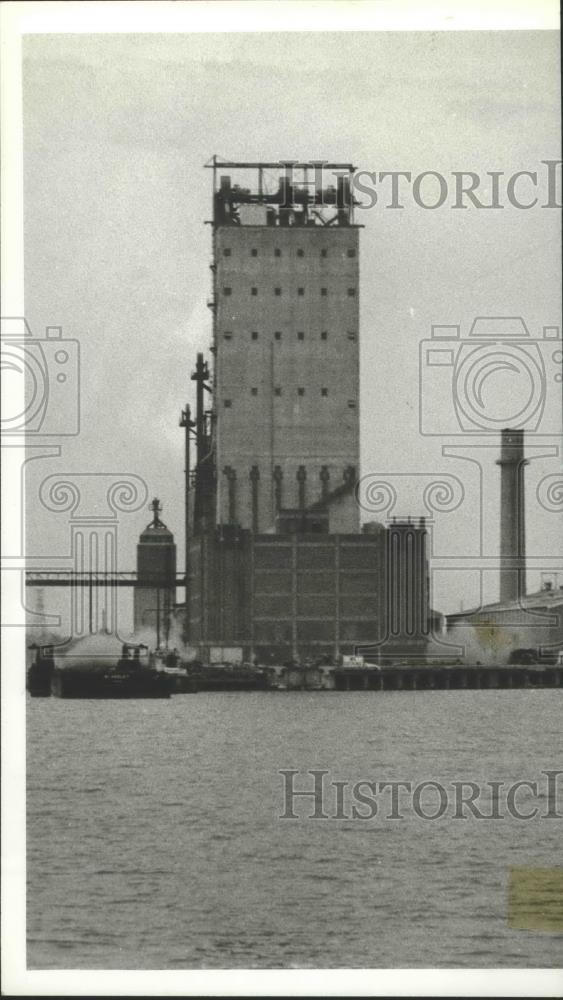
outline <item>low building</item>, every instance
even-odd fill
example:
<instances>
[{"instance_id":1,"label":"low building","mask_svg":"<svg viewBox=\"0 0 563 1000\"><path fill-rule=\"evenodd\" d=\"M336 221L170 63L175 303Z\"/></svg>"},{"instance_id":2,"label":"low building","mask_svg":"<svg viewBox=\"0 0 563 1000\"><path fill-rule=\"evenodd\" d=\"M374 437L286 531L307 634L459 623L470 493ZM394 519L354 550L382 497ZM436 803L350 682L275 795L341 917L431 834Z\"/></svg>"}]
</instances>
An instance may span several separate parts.
<instances>
[{"instance_id":1,"label":"low building","mask_svg":"<svg viewBox=\"0 0 563 1000\"><path fill-rule=\"evenodd\" d=\"M514 662L550 662L555 660L563 647L563 587L554 587L552 583L546 583L540 591L511 601L494 603L472 610L449 615L446 620L447 636L464 647L465 659L474 659L484 664L491 663L506 664Z\"/></svg>"},{"instance_id":2,"label":"low building","mask_svg":"<svg viewBox=\"0 0 563 1000\"><path fill-rule=\"evenodd\" d=\"M228 525L194 536L190 541L186 622L190 645L200 649L205 660L205 649L228 644L241 645L246 661L256 657L262 664L327 660L361 651L384 658L425 657L430 621L427 600L426 530L423 523L395 522L388 526L373 526L362 534L336 534L308 531L258 534Z\"/></svg>"}]
</instances>

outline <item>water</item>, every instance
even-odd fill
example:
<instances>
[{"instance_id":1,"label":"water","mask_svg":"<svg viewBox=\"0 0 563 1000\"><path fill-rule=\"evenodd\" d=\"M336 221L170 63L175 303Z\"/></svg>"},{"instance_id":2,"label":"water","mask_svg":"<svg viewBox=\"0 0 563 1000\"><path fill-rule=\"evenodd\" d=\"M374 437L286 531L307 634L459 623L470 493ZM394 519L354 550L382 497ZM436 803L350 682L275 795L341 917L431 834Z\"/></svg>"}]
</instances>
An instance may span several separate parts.
<instances>
[{"instance_id":1,"label":"water","mask_svg":"<svg viewBox=\"0 0 563 1000\"><path fill-rule=\"evenodd\" d=\"M563 768L561 746L562 691L515 690L360 693L231 693L176 696L169 701L93 702L28 699L28 966L33 968L424 967L559 967L563 960L563 940L557 933L512 929L507 922L509 867L562 865L563 820L420 820L407 805L404 820L279 820L283 807L283 769L329 768L331 780L496 780L541 779L541 768ZM302 798L294 810L305 817L311 806ZM523 811L532 802L525 788L518 800ZM312 778L298 777L299 788Z\"/></svg>"}]
</instances>

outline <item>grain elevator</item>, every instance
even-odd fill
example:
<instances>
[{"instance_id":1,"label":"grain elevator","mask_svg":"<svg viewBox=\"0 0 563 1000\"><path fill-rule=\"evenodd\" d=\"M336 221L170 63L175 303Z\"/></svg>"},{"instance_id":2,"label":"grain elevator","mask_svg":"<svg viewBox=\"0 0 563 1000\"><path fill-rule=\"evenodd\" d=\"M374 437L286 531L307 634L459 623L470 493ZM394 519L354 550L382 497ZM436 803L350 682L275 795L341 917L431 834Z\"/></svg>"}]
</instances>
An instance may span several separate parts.
<instances>
[{"instance_id":1,"label":"grain elevator","mask_svg":"<svg viewBox=\"0 0 563 1000\"><path fill-rule=\"evenodd\" d=\"M196 384L195 414L187 406L180 421L186 432L186 594L183 635L204 654L209 645L242 646L246 657L266 662L336 657L365 645L382 644L390 634L389 622L402 623L392 641L408 636L408 651L420 656L426 644L428 613L424 523L408 524L408 538L416 537L417 565L399 571L416 575L416 614L403 604L414 587L396 586L397 572L390 564L400 530L378 525L362 532L355 489L359 478L360 227L355 220L351 185L352 163L218 163L214 157L211 167L213 184L211 316L213 333L209 360L198 354L192 377ZM403 609L389 610L390 599Z\"/></svg>"}]
</instances>

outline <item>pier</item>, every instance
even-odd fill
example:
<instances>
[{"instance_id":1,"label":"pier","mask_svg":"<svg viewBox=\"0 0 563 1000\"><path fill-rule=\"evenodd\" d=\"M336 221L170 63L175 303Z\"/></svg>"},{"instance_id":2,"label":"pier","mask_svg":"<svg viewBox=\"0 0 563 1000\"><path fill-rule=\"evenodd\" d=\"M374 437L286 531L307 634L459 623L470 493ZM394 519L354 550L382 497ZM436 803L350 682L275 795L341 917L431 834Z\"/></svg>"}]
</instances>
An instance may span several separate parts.
<instances>
[{"instance_id":1,"label":"pier","mask_svg":"<svg viewBox=\"0 0 563 1000\"><path fill-rule=\"evenodd\" d=\"M440 665L393 665L356 667L352 668L338 667L334 669L334 686L337 691L440 690L534 688L563 688L563 665L518 664L491 666L476 665L446 664Z\"/></svg>"}]
</instances>

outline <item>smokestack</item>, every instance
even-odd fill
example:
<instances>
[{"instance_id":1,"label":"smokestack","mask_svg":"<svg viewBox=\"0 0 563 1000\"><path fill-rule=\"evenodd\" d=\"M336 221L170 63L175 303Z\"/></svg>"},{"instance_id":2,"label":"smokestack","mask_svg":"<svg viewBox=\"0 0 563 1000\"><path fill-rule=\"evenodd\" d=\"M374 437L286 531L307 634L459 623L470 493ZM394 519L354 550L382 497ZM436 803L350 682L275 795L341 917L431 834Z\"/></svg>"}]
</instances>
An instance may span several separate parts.
<instances>
[{"instance_id":1,"label":"smokestack","mask_svg":"<svg viewBox=\"0 0 563 1000\"><path fill-rule=\"evenodd\" d=\"M500 599L501 603L519 600L526 592L525 549L525 524L524 469L527 462L524 457L524 430L502 429L501 434L501 448L500 457L497 463L501 468L500 527Z\"/></svg>"}]
</instances>

